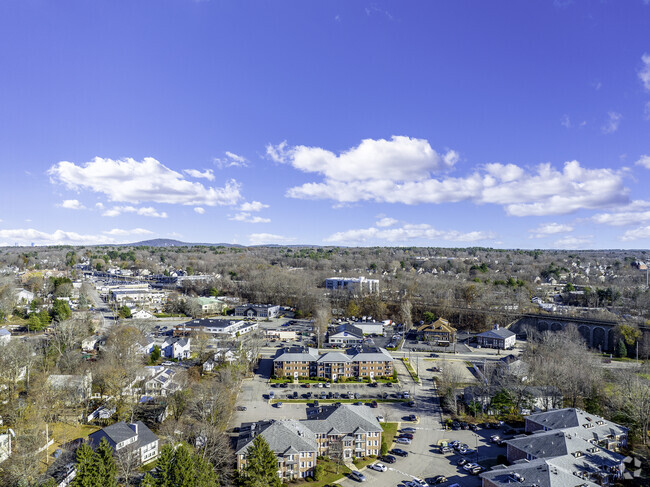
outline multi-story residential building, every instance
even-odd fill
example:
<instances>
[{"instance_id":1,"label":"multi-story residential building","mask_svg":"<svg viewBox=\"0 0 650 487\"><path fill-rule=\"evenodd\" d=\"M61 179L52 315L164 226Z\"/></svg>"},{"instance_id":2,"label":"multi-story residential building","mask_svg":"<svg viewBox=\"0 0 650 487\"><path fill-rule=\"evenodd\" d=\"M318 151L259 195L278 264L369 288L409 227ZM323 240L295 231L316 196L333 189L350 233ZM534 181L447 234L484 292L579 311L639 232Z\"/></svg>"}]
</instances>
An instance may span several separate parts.
<instances>
[{"instance_id":1,"label":"multi-story residential building","mask_svg":"<svg viewBox=\"0 0 650 487\"><path fill-rule=\"evenodd\" d=\"M263 422L254 424L239 438L236 448L237 464L240 471L246 467L247 463L246 453L256 435L262 435L267 442L277 458L278 476L282 479L287 481L299 478L313 477L313 470L317 462L318 450L318 445L315 434L308 428L304 421L289 420Z\"/></svg>"},{"instance_id":2,"label":"multi-story residential building","mask_svg":"<svg viewBox=\"0 0 650 487\"><path fill-rule=\"evenodd\" d=\"M346 353L338 352L329 352L319 356L318 349L310 348L292 347L279 351L274 360L274 375L278 377L291 377L295 379L313 377L318 377L336 381L342 378L372 378L392 376L393 372L393 358L386 350L378 347L361 346L349 349Z\"/></svg>"},{"instance_id":3,"label":"multi-story residential building","mask_svg":"<svg viewBox=\"0 0 650 487\"><path fill-rule=\"evenodd\" d=\"M501 328L496 323L492 329L477 335L477 344L482 347L488 348L507 349L511 349L515 346L516 340L516 334L507 329Z\"/></svg>"},{"instance_id":4,"label":"multi-story residential building","mask_svg":"<svg viewBox=\"0 0 650 487\"><path fill-rule=\"evenodd\" d=\"M158 455L158 438L144 423L138 421L134 423L129 423L119 422L101 429L89 435L89 440L90 444L93 448L97 447L103 438L106 438L113 451L119 456L123 455L137 464L146 464L156 459Z\"/></svg>"},{"instance_id":5,"label":"multi-story residential building","mask_svg":"<svg viewBox=\"0 0 650 487\"><path fill-rule=\"evenodd\" d=\"M366 406L345 405L329 406L308 410L308 419L299 421L293 420L272 421L243 425L241 434L236 447L237 463L239 471L246 467L246 453L255 436L262 434L278 458L278 474L281 479L288 480L312 476L318 455L340 455L342 460L351 460L355 457L364 457L380 454L382 429L371 409Z\"/></svg>"},{"instance_id":6,"label":"multi-story residential building","mask_svg":"<svg viewBox=\"0 0 650 487\"><path fill-rule=\"evenodd\" d=\"M540 430L561 430L567 433L573 434L603 448L613 451L617 451L622 447L627 447L628 429L596 415L591 414L577 408L565 408L530 415L525 418L525 432L530 433Z\"/></svg>"},{"instance_id":7,"label":"multi-story residential building","mask_svg":"<svg viewBox=\"0 0 650 487\"><path fill-rule=\"evenodd\" d=\"M249 318L276 318L280 312L280 306L269 304L245 304L235 307L235 316L243 316Z\"/></svg>"},{"instance_id":8,"label":"multi-story residential building","mask_svg":"<svg viewBox=\"0 0 650 487\"><path fill-rule=\"evenodd\" d=\"M439 318L432 323L423 325L417 328L414 333L419 340L431 342L435 342L441 344L449 344L455 342L456 329L450 325L448 321L442 318Z\"/></svg>"},{"instance_id":9,"label":"multi-story residential building","mask_svg":"<svg viewBox=\"0 0 650 487\"><path fill-rule=\"evenodd\" d=\"M334 277L325 279L325 288L331 290L341 290L353 292L378 292L379 288L379 280L373 279L368 279L362 276L355 278L338 278Z\"/></svg>"}]
</instances>

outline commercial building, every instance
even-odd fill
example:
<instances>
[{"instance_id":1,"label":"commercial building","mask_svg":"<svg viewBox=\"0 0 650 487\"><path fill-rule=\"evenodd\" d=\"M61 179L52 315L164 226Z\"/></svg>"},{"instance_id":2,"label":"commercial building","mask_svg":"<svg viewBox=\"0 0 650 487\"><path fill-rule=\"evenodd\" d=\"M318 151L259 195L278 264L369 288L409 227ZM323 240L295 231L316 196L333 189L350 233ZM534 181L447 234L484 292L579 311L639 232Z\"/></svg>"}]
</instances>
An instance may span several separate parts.
<instances>
[{"instance_id":1,"label":"commercial building","mask_svg":"<svg viewBox=\"0 0 650 487\"><path fill-rule=\"evenodd\" d=\"M211 335L228 335L235 337L252 331L258 328L257 322L249 322L241 320L237 321L222 319L196 319L174 326L174 336L186 335L193 332L202 332Z\"/></svg>"},{"instance_id":2,"label":"commercial building","mask_svg":"<svg viewBox=\"0 0 650 487\"><path fill-rule=\"evenodd\" d=\"M477 344L482 347L487 348L505 349L510 349L514 348L516 341L516 334L507 329L501 328L496 323L492 329L477 335Z\"/></svg>"},{"instance_id":3,"label":"commercial building","mask_svg":"<svg viewBox=\"0 0 650 487\"><path fill-rule=\"evenodd\" d=\"M280 306L269 304L243 304L245 305L240 305L235 308L235 316L243 316L247 318L274 318L278 316L280 311Z\"/></svg>"},{"instance_id":4,"label":"commercial building","mask_svg":"<svg viewBox=\"0 0 650 487\"><path fill-rule=\"evenodd\" d=\"M340 290L354 292L379 292L379 280L373 279L368 279L362 276L355 278L338 278L334 277L325 279L325 288L331 290Z\"/></svg>"}]
</instances>

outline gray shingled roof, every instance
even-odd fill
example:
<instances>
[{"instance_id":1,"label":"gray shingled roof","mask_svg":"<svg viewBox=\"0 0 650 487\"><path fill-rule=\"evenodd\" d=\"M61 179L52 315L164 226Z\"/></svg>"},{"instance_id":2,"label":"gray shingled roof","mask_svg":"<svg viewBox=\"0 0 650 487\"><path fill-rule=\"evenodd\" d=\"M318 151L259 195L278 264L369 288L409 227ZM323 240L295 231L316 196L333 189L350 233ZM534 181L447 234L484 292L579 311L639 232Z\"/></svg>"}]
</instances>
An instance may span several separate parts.
<instances>
[{"instance_id":1,"label":"gray shingled roof","mask_svg":"<svg viewBox=\"0 0 650 487\"><path fill-rule=\"evenodd\" d=\"M511 445L519 450L531 455L535 458L547 458L557 456L565 455L569 453L569 449L567 443L567 439L562 431L552 431L539 434L535 434L528 436L507 440L506 444Z\"/></svg>"},{"instance_id":2,"label":"gray shingled roof","mask_svg":"<svg viewBox=\"0 0 650 487\"><path fill-rule=\"evenodd\" d=\"M360 349L352 349L348 353L352 354L352 361L355 362L363 361L367 362L372 361L378 362L387 361L393 361L392 357L385 349L378 347L363 347Z\"/></svg>"},{"instance_id":3,"label":"gray shingled roof","mask_svg":"<svg viewBox=\"0 0 650 487\"><path fill-rule=\"evenodd\" d=\"M314 348L291 347L281 350L278 355L272 360L282 362L287 361L291 362L298 361L302 361L309 362L318 360L318 350Z\"/></svg>"},{"instance_id":4,"label":"gray shingled roof","mask_svg":"<svg viewBox=\"0 0 650 487\"><path fill-rule=\"evenodd\" d=\"M347 333L356 337L361 338L363 337L363 331L356 326L349 323L345 323L336 327L335 332L331 335L342 333Z\"/></svg>"},{"instance_id":5,"label":"gray shingled roof","mask_svg":"<svg viewBox=\"0 0 650 487\"><path fill-rule=\"evenodd\" d=\"M518 487L575 487L582 484L586 487L597 487L597 484L587 480L576 477L572 473L549 464L546 460L535 460L535 461L518 464L507 467L499 466L489 471L482 473L480 477L487 479L493 484L497 486ZM520 476L518 480L512 475L516 473Z\"/></svg>"},{"instance_id":6,"label":"gray shingled roof","mask_svg":"<svg viewBox=\"0 0 650 487\"><path fill-rule=\"evenodd\" d=\"M318 358L318 362L350 362L352 358L340 352L328 352Z\"/></svg>"},{"instance_id":7,"label":"gray shingled roof","mask_svg":"<svg viewBox=\"0 0 650 487\"><path fill-rule=\"evenodd\" d=\"M129 424L122 422L118 422L101 429L89 435L89 439L91 444L94 448L98 446L104 436L108 438L113 444L117 444L131 438L136 434L133 428ZM136 421L138 429L138 441L134 444L137 449L156 441L158 438L145 424L140 421Z\"/></svg>"},{"instance_id":8,"label":"gray shingled roof","mask_svg":"<svg viewBox=\"0 0 650 487\"><path fill-rule=\"evenodd\" d=\"M377 421L376 416L368 406L357 406L348 404L344 404L339 406L325 406L321 408L320 412L312 415L310 419L303 423L315 433L329 433L332 431L339 433L347 433L351 434L365 432L383 431L381 427Z\"/></svg>"},{"instance_id":9,"label":"gray shingled roof","mask_svg":"<svg viewBox=\"0 0 650 487\"><path fill-rule=\"evenodd\" d=\"M503 328L493 329L479 334L478 337L491 338L505 339L517 335L510 330Z\"/></svg>"},{"instance_id":10,"label":"gray shingled roof","mask_svg":"<svg viewBox=\"0 0 650 487\"><path fill-rule=\"evenodd\" d=\"M256 434L261 434L268 443L270 448L277 454L294 454L300 452L313 452L318 450L317 440L315 435L307 426L305 421L289 420L282 420L280 421L273 421L259 425L259 429L256 429ZM236 448L236 454L242 454L247 450L254 437L252 435L240 438Z\"/></svg>"}]
</instances>

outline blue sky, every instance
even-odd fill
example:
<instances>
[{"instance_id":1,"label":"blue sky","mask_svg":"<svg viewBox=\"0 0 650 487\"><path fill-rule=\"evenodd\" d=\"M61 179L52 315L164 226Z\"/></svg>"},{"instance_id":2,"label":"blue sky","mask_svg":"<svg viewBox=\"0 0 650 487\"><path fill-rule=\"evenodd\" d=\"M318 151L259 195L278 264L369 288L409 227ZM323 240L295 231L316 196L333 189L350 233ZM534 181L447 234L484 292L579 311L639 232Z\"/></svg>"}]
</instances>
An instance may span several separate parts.
<instances>
[{"instance_id":1,"label":"blue sky","mask_svg":"<svg viewBox=\"0 0 650 487\"><path fill-rule=\"evenodd\" d=\"M215 1L168 0L130 1L3 0L0 4L0 162L4 183L0 198L0 244L69 244L129 242L158 237L187 241L256 244L483 246L514 248L649 248L650 236L650 4L649 0L609 1Z\"/></svg>"}]
</instances>

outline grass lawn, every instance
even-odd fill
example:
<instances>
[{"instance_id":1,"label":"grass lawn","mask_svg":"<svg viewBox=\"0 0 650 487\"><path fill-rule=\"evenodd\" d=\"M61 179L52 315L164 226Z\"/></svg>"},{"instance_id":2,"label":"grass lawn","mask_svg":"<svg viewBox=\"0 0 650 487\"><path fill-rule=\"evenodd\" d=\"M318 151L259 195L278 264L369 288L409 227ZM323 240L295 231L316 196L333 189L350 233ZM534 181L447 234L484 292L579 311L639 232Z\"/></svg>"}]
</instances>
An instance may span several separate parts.
<instances>
[{"instance_id":1,"label":"grass lawn","mask_svg":"<svg viewBox=\"0 0 650 487\"><path fill-rule=\"evenodd\" d=\"M390 422L388 423L381 423L383 431L382 437L382 441L385 441L389 448L390 449L392 443L395 436L396 436L397 432L398 423Z\"/></svg>"},{"instance_id":2,"label":"grass lawn","mask_svg":"<svg viewBox=\"0 0 650 487\"><path fill-rule=\"evenodd\" d=\"M344 477L344 475L349 473L351 470L342 464L338 466L338 474L337 471L337 464L330 459L327 460L319 459L318 463L324 466L324 470L320 480L311 482L302 481L298 481L294 484L292 481L291 485L319 487L332 483Z\"/></svg>"},{"instance_id":3,"label":"grass lawn","mask_svg":"<svg viewBox=\"0 0 650 487\"><path fill-rule=\"evenodd\" d=\"M409 362L407 358L402 358L402 360L407 370L413 379L416 383L420 383L420 380L417 374Z\"/></svg>"},{"instance_id":4,"label":"grass lawn","mask_svg":"<svg viewBox=\"0 0 650 487\"><path fill-rule=\"evenodd\" d=\"M99 427L90 425L59 423L54 423L49 426L49 430L50 438L54 440L54 442L48 449L48 455L51 455L65 444L78 438L85 438L90 434L100 429Z\"/></svg>"}]
</instances>

